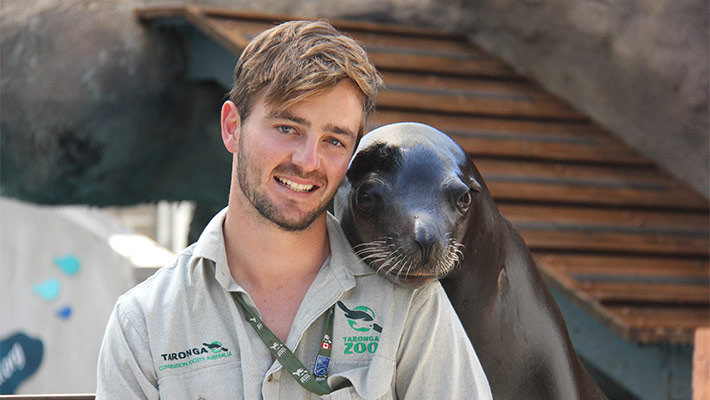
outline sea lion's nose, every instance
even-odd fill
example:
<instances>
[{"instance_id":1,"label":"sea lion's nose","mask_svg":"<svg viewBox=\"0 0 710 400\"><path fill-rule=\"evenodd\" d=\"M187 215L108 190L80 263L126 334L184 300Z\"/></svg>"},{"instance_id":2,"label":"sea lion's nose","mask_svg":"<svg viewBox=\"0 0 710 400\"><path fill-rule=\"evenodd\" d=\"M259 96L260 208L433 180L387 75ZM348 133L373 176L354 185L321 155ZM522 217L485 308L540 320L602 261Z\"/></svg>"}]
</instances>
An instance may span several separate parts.
<instances>
[{"instance_id":1,"label":"sea lion's nose","mask_svg":"<svg viewBox=\"0 0 710 400\"><path fill-rule=\"evenodd\" d=\"M436 238L432 231L432 229L427 223L417 216L415 214L414 233L414 240L420 250L421 254L422 264L428 264L432 255Z\"/></svg>"}]
</instances>

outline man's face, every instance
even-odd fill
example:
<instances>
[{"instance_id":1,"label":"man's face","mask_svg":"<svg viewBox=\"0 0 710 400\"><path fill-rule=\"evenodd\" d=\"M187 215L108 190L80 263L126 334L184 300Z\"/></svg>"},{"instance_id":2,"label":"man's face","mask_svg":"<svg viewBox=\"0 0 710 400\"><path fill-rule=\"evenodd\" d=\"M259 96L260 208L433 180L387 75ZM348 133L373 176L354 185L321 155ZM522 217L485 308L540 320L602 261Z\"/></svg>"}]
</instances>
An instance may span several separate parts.
<instances>
[{"instance_id":1,"label":"man's face","mask_svg":"<svg viewBox=\"0 0 710 400\"><path fill-rule=\"evenodd\" d=\"M236 156L238 181L242 192L260 215L287 231L296 231L306 229L325 211L346 171L356 143L357 134L363 117L362 102L359 90L350 81L343 81L330 90L310 97L280 112L266 105L262 94L257 98L247 119L242 122Z\"/></svg>"}]
</instances>

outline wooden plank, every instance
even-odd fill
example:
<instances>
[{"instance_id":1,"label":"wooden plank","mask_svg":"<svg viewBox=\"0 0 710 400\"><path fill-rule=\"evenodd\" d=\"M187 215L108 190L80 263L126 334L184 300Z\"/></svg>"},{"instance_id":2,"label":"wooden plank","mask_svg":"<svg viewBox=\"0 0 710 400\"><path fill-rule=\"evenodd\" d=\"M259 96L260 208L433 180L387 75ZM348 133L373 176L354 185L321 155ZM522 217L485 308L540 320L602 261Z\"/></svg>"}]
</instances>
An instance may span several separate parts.
<instances>
[{"instance_id":1,"label":"wooden plank","mask_svg":"<svg viewBox=\"0 0 710 400\"><path fill-rule=\"evenodd\" d=\"M693 396L693 400L706 400L710 399L710 327L703 327L696 330L694 337L693 372L692 382Z\"/></svg>"},{"instance_id":2,"label":"wooden plank","mask_svg":"<svg viewBox=\"0 0 710 400\"><path fill-rule=\"evenodd\" d=\"M630 327L634 329L642 329L649 330L657 328L668 330L676 328L679 330L684 330L692 333L696 328L703 326L710 326L710 314L706 308L700 307L647 306L621 305L609 304L607 306L611 313L615 313L628 322Z\"/></svg>"},{"instance_id":3,"label":"wooden plank","mask_svg":"<svg viewBox=\"0 0 710 400\"><path fill-rule=\"evenodd\" d=\"M564 180L554 180L548 181L532 176L518 179L506 176L489 176L484 175L489 189L497 201L533 202L598 206L623 207L640 207L673 209L702 210L705 205L691 197L687 197L670 188L662 188L658 189L639 187L614 187L614 184L627 185L623 182Z\"/></svg>"},{"instance_id":4,"label":"wooden plank","mask_svg":"<svg viewBox=\"0 0 710 400\"><path fill-rule=\"evenodd\" d=\"M517 134L502 134L495 132L479 130L472 132L446 132L468 153L476 157L504 157L525 160L532 160L578 162L605 164L640 165L646 163L636 156L622 149L616 149L611 146L607 150L597 142L592 145L578 141L566 140L562 137L538 136L528 135L524 137Z\"/></svg>"},{"instance_id":5,"label":"wooden plank","mask_svg":"<svg viewBox=\"0 0 710 400\"><path fill-rule=\"evenodd\" d=\"M544 269L554 269L571 277L576 274L616 275L636 277L709 279L710 275L710 264L707 258L700 259L677 258L646 256L625 256L602 254L579 254L536 252L532 255L539 266Z\"/></svg>"},{"instance_id":6,"label":"wooden plank","mask_svg":"<svg viewBox=\"0 0 710 400\"><path fill-rule=\"evenodd\" d=\"M448 77L398 72L387 72L383 74L385 88L378 94L377 103L380 109L388 108L470 114L502 116L520 118L543 118L573 121L587 121L586 117L528 83L507 81L484 81L455 77Z\"/></svg>"},{"instance_id":7,"label":"wooden plank","mask_svg":"<svg viewBox=\"0 0 710 400\"><path fill-rule=\"evenodd\" d=\"M529 161L480 158L473 159L480 172L494 177L502 175L514 177L534 177L554 179L575 179L585 182L603 181L608 182L611 187L615 182L618 186L640 186L658 189L664 189L673 185L676 181L652 168L634 167L612 167L601 165L578 165L570 163L549 163Z\"/></svg>"},{"instance_id":8,"label":"wooden plank","mask_svg":"<svg viewBox=\"0 0 710 400\"><path fill-rule=\"evenodd\" d=\"M708 215L704 213L667 213L652 211L551 206L524 204L509 204L501 203L498 208L513 224L521 234L529 247L534 251L615 252L619 253L640 254L676 255L702 257L710 256L710 232L708 228Z\"/></svg>"},{"instance_id":9,"label":"wooden plank","mask_svg":"<svg viewBox=\"0 0 710 400\"><path fill-rule=\"evenodd\" d=\"M626 168L517 161L478 159L476 163L489 189L497 201L534 202L548 202L562 204L578 204L623 207L647 207L707 211L708 201L689 188L653 169L635 168L630 167Z\"/></svg>"},{"instance_id":10,"label":"wooden plank","mask_svg":"<svg viewBox=\"0 0 710 400\"><path fill-rule=\"evenodd\" d=\"M590 282L578 282L577 287L599 301L607 303L616 302L620 303L633 302L648 302L668 304L685 304L708 305L708 291L707 287L686 285L668 284L624 283Z\"/></svg>"},{"instance_id":11,"label":"wooden plank","mask_svg":"<svg viewBox=\"0 0 710 400\"><path fill-rule=\"evenodd\" d=\"M570 206L551 206L531 204L518 204L500 203L497 208L514 223L531 224L550 222L555 224L593 226L607 226L612 228L616 227L627 230L635 230L640 232L679 233L691 235L710 236L710 215L706 212L672 212L632 209L618 209L590 208Z\"/></svg>"},{"instance_id":12,"label":"wooden plank","mask_svg":"<svg viewBox=\"0 0 710 400\"><path fill-rule=\"evenodd\" d=\"M605 305L605 309L615 317L621 319L626 326L627 334L642 343L648 343L667 342L683 344L688 344L693 342L694 331L699 327L704 327L710 325L710 317L707 308L689 307L655 306L649 306Z\"/></svg>"},{"instance_id":13,"label":"wooden plank","mask_svg":"<svg viewBox=\"0 0 710 400\"><path fill-rule=\"evenodd\" d=\"M489 55L480 51L467 42L425 38L414 39L403 36L383 35L371 33L345 32L360 42L366 50L371 61L382 71L389 70L462 75L500 78L522 80L510 67Z\"/></svg>"},{"instance_id":14,"label":"wooden plank","mask_svg":"<svg viewBox=\"0 0 710 400\"><path fill-rule=\"evenodd\" d=\"M454 74L474 77L520 79L509 68L497 62L489 60L463 59L441 53L426 54L425 52L415 52L413 48L387 49L372 46L364 45L370 60L380 71L391 70L426 73Z\"/></svg>"},{"instance_id":15,"label":"wooden plank","mask_svg":"<svg viewBox=\"0 0 710 400\"><path fill-rule=\"evenodd\" d=\"M383 125L398 122L417 122L430 125L446 133L453 138L470 154L474 156L560 161L646 166L653 166L650 161L634 152L595 125L587 123L570 123L526 121L465 116L455 116L423 112L412 113L383 110L377 110L368 123L368 131Z\"/></svg>"},{"instance_id":16,"label":"wooden plank","mask_svg":"<svg viewBox=\"0 0 710 400\"><path fill-rule=\"evenodd\" d=\"M533 251L566 251L589 252L609 252L630 254L634 255L638 254L673 255L691 257L709 256L707 238L688 237L679 235L646 235L615 233L579 232L564 230L556 230L546 231L527 229L518 229L529 248Z\"/></svg>"},{"instance_id":17,"label":"wooden plank","mask_svg":"<svg viewBox=\"0 0 710 400\"><path fill-rule=\"evenodd\" d=\"M343 31L366 47L370 47L384 52L388 51L399 52L400 49L410 49L413 53L432 54L441 54L444 59L448 57L463 60L484 60L495 61L502 65L502 63L487 53L482 51L465 40L452 40L447 38L431 37L425 37L413 38L405 35L391 34L383 34L370 31L365 32L359 31L350 31L346 29ZM512 71L507 65L505 68Z\"/></svg>"}]
</instances>

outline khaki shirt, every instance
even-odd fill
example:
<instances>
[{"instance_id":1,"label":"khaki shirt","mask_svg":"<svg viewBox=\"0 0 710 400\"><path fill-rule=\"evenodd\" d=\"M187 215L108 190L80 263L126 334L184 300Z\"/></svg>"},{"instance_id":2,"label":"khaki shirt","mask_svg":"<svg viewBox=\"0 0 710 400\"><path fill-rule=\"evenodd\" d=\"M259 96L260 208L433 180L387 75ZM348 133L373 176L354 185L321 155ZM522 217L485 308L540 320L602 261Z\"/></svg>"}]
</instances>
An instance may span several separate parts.
<instances>
[{"instance_id":1,"label":"khaki shirt","mask_svg":"<svg viewBox=\"0 0 710 400\"><path fill-rule=\"evenodd\" d=\"M301 387L271 354L230 295L231 291L246 293L232 278L228 268L222 230L226 208L211 221L197 242L180 254L174 265L163 268L119 298L108 323L99 356L97 399L159 398L170 399L303 399L321 398ZM331 252L302 301L285 344L311 372L324 330L324 312L339 300L349 309L366 313L373 318L348 319L341 307L335 306L333 341L328 383L335 390L324 399L491 399L490 389L478 359L444 291L438 282L416 290L400 287L379 276L356 257L335 218L328 215L327 226ZM243 296L252 309L254 304L247 294Z\"/></svg>"}]
</instances>

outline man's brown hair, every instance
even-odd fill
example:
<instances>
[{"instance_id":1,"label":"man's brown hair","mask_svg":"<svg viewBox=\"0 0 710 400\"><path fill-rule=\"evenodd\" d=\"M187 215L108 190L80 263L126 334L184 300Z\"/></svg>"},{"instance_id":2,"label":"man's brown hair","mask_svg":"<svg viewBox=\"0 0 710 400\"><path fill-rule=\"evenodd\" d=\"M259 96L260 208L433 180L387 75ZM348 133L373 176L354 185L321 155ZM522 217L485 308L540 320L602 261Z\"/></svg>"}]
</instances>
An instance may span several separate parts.
<instances>
[{"instance_id":1,"label":"man's brown hair","mask_svg":"<svg viewBox=\"0 0 710 400\"><path fill-rule=\"evenodd\" d=\"M229 94L230 100L235 103L243 120L247 118L255 95L265 88L265 103L282 110L312 95L334 87L344 79L349 79L361 90L365 119L373 108L376 95L382 81L374 66L370 63L364 50L355 40L341 33L326 21L293 21L282 23L263 32L252 40L241 54L234 71L234 85Z\"/></svg>"}]
</instances>

